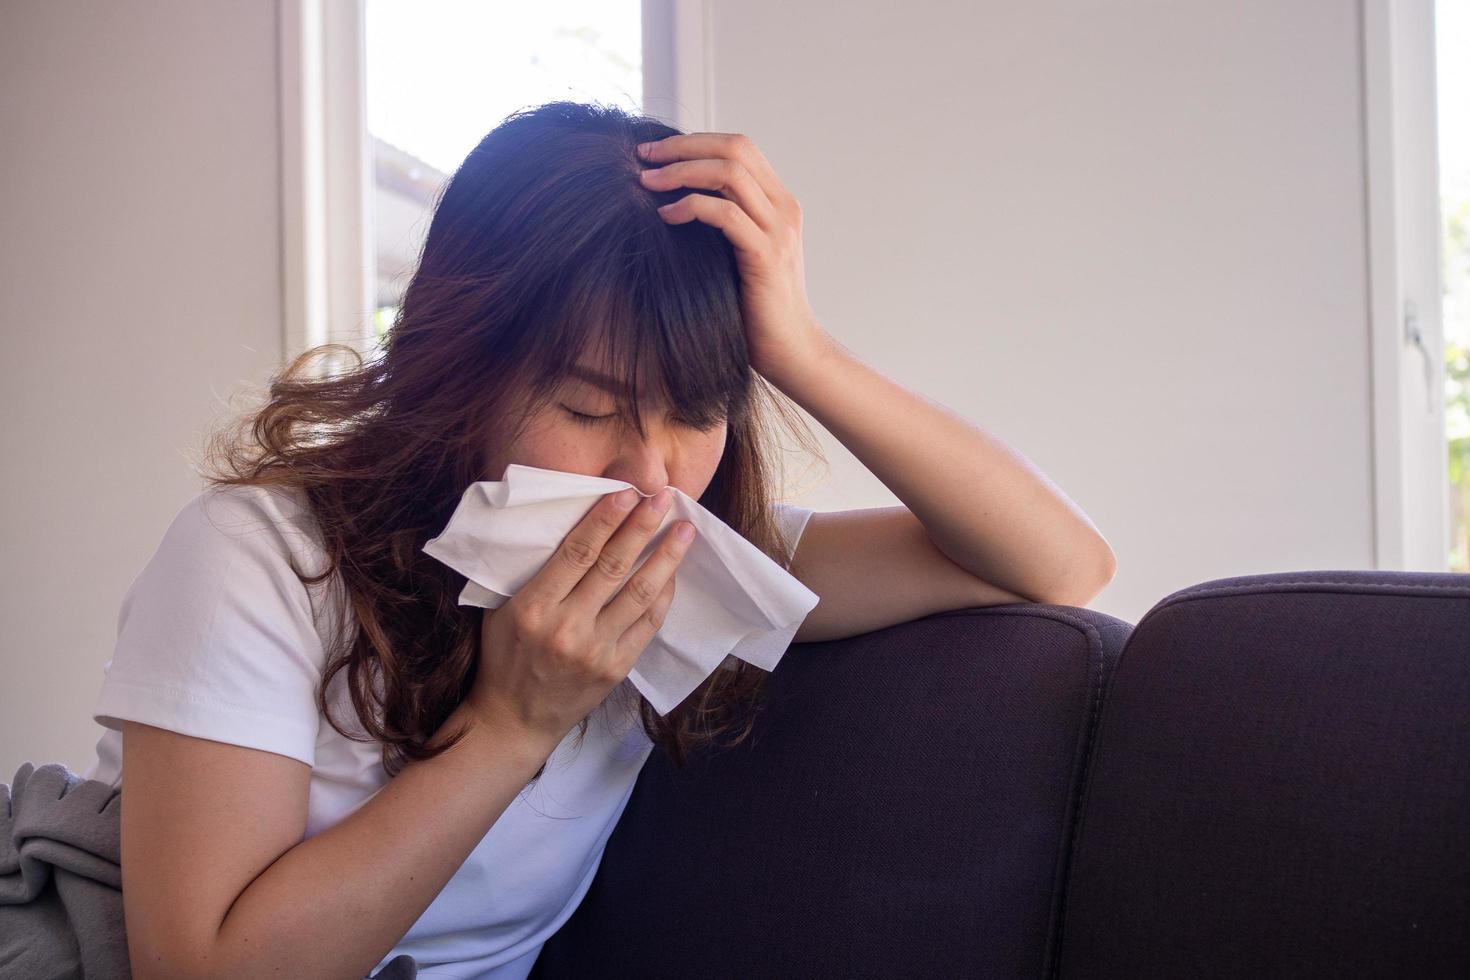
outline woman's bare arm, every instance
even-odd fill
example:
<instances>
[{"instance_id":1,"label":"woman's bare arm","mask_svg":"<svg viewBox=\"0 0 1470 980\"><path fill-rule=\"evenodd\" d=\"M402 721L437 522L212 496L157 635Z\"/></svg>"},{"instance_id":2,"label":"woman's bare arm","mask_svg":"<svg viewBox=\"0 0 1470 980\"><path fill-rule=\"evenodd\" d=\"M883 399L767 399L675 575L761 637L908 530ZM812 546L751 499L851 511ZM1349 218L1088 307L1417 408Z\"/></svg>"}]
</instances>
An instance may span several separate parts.
<instances>
[{"instance_id":1,"label":"woman's bare arm","mask_svg":"<svg viewBox=\"0 0 1470 980\"><path fill-rule=\"evenodd\" d=\"M124 723L121 851L125 921L133 975L138 978L339 977L360 980L400 941L557 745L505 718L483 716L462 705L436 734L434 745L463 724L470 726L464 741L432 759L410 763L356 811L305 841L309 766L278 754L202 739L132 722Z\"/></svg>"}]
</instances>

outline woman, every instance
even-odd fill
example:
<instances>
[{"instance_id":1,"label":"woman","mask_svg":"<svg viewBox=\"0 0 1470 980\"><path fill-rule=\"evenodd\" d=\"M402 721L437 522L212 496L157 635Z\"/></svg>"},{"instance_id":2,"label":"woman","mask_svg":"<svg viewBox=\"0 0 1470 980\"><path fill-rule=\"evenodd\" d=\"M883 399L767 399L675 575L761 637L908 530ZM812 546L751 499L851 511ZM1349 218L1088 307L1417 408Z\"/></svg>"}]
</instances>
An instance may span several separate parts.
<instances>
[{"instance_id":1,"label":"woman","mask_svg":"<svg viewBox=\"0 0 1470 980\"><path fill-rule=\"evenodd\" d=\"M95 718L106 727L90 777L128 783L122 806L124 897L130 951L137 977L253 974L363 977L404 952L435 976L520 978L584 895L646 755L659 744L675 763L724 732L749 733L763 672L741 661L715 673L668 716L657 715L625 678L671 603L684 544L671 532L637 575L621 581L661 520L656 499L610 493L592 508L534 579L496 612L456 605L464 579L423 553L472 481L499 478L509 462L625 480L647 494L675 485L757 545L821 597L794 641L837 639L953 608L1021 601L1085 604L1111 577L1112 553L1083 513L1001 442L871 370L821 329L805 298L799 205L745 136L679 131L614 108L558 101L507 117L466 157L439 199L416 271L380 358L319 380L308 375L309 350L271 383L268 402L212 444L229 467L179 513L125 599ZM818 456L787 396L820 420L909 506L821 514L773 501L771 421L782 421Z\"/></svg>"}]
</instances>

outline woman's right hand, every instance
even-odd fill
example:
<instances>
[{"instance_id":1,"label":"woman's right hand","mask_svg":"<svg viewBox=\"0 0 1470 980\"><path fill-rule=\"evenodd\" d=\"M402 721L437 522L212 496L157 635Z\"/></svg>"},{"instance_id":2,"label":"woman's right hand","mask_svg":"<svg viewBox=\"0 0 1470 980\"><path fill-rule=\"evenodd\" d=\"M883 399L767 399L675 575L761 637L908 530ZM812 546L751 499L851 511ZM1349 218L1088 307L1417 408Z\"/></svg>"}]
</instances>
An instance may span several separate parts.
<instances>
[{"instance_id":1,"label":"woman's right hand","mask_svg":"<svg viewBox=\"0 0 1470 980\"><path fill-rule=\"evenodd\" d=\"M693 539L694 526L682 521L672 526L657 550L622 584L663 518L673 494L668 488L647 499L631 488L604 495L562 541L545 565L498 610L483 609L478 673L466 701L483 717L502 718L556 743L625 678L662 623L674 595L674 573ZM692 532L687 542L678 539L682 527Z\"/></svg>"}]
</instances>

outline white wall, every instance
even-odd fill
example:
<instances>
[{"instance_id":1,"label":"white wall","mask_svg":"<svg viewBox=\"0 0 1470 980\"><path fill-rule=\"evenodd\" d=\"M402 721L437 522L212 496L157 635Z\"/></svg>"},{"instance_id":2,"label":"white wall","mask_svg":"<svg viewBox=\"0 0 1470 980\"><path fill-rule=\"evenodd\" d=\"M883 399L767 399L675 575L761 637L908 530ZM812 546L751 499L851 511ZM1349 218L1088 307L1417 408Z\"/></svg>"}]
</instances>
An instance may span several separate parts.
<instances>
[{"instance_id":1,"label":"white wall","mask_svg":"<svg viewBox=\"0 0 1470 980\"><path fill-rule=\"evenodd\" d=\"M877 367L992 430L1033 460L1092 516L1118 553L1119 575L1093 606L1134 622L1163 594L1210 577L1289 569L1370 567L1372 543L1360 42L1357 5L1349 0L1280 2L776 3L713 4L715 129L752 134L805 207L810 297L825 326ZM122 596L178 508L199 488L187 462L218 405L241 382L262 383L282 354L274 4L153 2L9 5L0 35L0 207L4 285L3 427L5 679L0 691L0 782L24 760L86 766L99 731L89 717ZM804 498L819 508L880 505L895 499L830 442L835 477Z\"/></svg>"},{"instance_id":2,"label":"white wall","mask_svg":"<svg viewBox=\"0 0 1470 980\"><path fill-rule=\"evenodd\" d=\"M1359 19L1352 0L1026 3L747 3L714 5L715 130L751 134L804 207L809 296L823 325L872 364L999 435L1050 475L1094 520L1118 556L1118 576L1091 606L1135 622L1164 594L1208 578L1280 570L1372 567L1372 496ZM819 508L897 503L897 499L829 440L834 476L802 499Z\"/></svg>"},{"instance_id":3,"label":"white wall","mask_svg":"<svg viewBox=\"0 0 1470 980\"><path fill-rule=\"evenodd\" d=\"M202 451L202 433L240 382L263 383L282 355L275 4L256 0L149 3L7 3L0 17L0 267L4 353L0 357L0 437L5 502L0 533L6 560L1 568L0 782L9 782L20 763L63 761L79 772L89 763L100 729L89 717L113 642L121 597L156 547L169 520L201 486L189 465Z\"/></svg>"}]
</instances>

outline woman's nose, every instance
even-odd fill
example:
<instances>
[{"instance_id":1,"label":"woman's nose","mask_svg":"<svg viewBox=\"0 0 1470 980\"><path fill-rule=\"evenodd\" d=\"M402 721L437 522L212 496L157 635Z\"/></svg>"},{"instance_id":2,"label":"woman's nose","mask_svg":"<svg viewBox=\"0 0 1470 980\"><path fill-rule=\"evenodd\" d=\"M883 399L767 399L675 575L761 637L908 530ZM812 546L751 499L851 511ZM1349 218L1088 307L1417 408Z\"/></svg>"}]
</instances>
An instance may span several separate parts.
<instances>
[{"instance_id":1,"label":"woman's nose","mask_svg":"<svg viewBox=\"0 0 1470 980\"><path fill-rule=\"evenodd\" d=\"M667 469L660 464L641 467L618 466L608 468L603 474L605 478L617 480L631 484L643 494L649 496L655 494L670 483Z\"/></svg>"},{"instance_id":2,"label":"woman's nose","mask_svg":"<svg viewBox=\"0 0 1470 980\"><path fill-rule=\"evenodd\" d=\"M636 479L614 476L609 478L620 480L631 484L638 489L640 493L646 496L652 496L669 484L666 479L659 480Z\"/></svg>"},{"instance_id":3,"label":"woman's nose","mask_svg":"<svg viewBox=\"0 0 1470 980\"><path fill-rule=\"evenodd\" d=\"M653 495L670 483L670 470L668 464L671 447L667 439L660 435L641 440L634 435L623 441L613 459L604 472L605 477L630 483L645 495Z\"/></svg>"}]
</instances>

